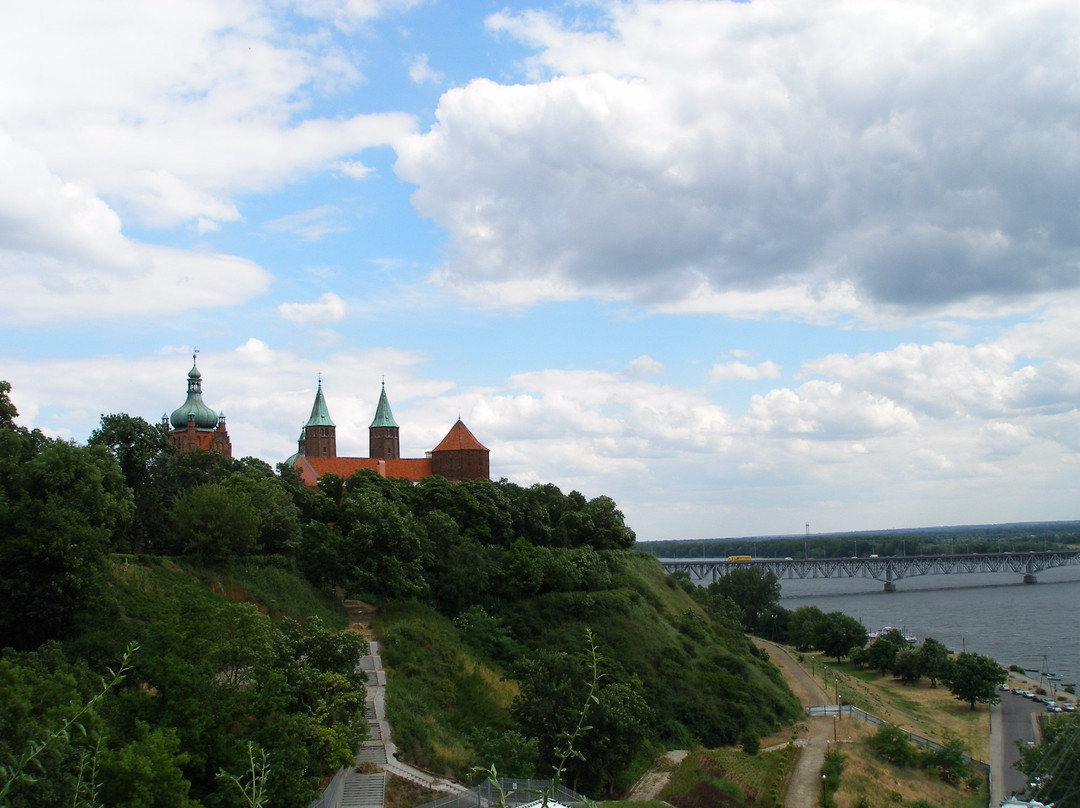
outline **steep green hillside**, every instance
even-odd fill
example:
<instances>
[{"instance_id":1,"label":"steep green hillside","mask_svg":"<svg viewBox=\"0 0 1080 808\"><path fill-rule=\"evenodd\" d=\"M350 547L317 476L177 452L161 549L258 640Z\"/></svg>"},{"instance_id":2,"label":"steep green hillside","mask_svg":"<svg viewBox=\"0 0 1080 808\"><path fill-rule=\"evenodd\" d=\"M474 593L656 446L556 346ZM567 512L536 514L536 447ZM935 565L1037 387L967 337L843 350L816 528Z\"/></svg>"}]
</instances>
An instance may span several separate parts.
<instances>
[{"instance_id":1,"label":"steep green hillside","mask_svg":"<svg viewBox=\"0 0 1080 808\"><path fill-rule=\"evenodd\" d=\"M560 732L569 731L585 698L589 681L586 628L592 631L600 657L600 693L586 720L594 728L576 745L586 759L568 763L568 780L588 793L599 794L629 785L661 747L716 746L737 742L746 730L760 735L799 715L799 706L774 667L759 656L745 636L708 620L697 604L667 577L654 559L631 552L613 551L602 555L611 574L606 588L582 592L555 592L507 603L505 608L487 610L473 608L453 622L418 604L385 607L378 622L385 662L390 666L389 710L402 753L428 768L461 778L473 766L496 765L499 771L514 776L548 776Z\"/></svg>"},{"instance_id":2,"label":"steep green hillside","mask_svg":"<svg viewBox=\"0 0 1080 808\"><path fill-rule=\"evenodd\" d=\"M0 591L9 594L0 618L0 803L15 806L88 804L86 775L93 771L104 804L130 806L228 807L237 801L219 770L246 772L266 752L268 807L300 806L316 792L320 778L352 759L363 732L363 688L355 664L364 640L343 631L341 610L320 600L291 572L296 570L319 591L342 593L379 605L387 661L396 668L389 699L404 753L429 767L464 776L471 765L496 765L505 773L550 776L554 762L566 759L566 782L596 796L627 784L662 745L723 744L763 732L797 711L793 698L727 617L739 607L714 597L705 602L717 623L652 559L633 552L635 535L610 497L561 492L555 485L427 478L416 484L363 470L346 480L328 475L312 490L289 468L207 452L175 452L159 428L125 415L105 416L85 447L17 426L6 383L0 384ZM103 693L100 683L133 642L138 645L124 675ZM25 775L26 754L47 738L36 781Z\"/></svg>"}]
</instances>

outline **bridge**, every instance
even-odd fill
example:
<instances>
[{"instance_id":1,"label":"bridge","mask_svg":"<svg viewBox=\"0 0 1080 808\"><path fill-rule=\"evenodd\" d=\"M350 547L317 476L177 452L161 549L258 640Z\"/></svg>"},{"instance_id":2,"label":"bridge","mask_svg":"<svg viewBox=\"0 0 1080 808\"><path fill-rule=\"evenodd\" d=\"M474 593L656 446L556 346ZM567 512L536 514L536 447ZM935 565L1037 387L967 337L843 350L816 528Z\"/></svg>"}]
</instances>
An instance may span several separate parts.
<instances>
[{"instance_id":1,"label":"bridge","mask_svg":"<svg viewBox=\"0 0 1080 808\"><path fill-rule=\"evenodd\" d=\"M1080 564L1080 550L1034 552L965 554L957 555L877 556L844 558L798 559L755 558L748 560L708 559L658 559L666 572L686 571L694 580L714 582L734 569L757 567L771 572L779 579L827 579L864 577L883 582L885 592L896 592L896 582L913 576L939 574L988 573L1014 573L1022 576L1023 583L1037 583L1036 573L1042 570Z\"/></svg>"}]
</instances>

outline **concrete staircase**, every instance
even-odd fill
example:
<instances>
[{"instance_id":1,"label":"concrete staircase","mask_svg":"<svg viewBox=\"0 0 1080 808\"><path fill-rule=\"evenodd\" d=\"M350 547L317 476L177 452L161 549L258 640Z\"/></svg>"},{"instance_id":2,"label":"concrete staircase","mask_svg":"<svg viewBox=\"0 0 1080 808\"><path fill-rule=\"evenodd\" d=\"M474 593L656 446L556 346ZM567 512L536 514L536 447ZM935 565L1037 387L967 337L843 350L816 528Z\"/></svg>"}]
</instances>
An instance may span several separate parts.
<instances>
[{"instance_id":1,"label":"concrete staircase","mask_svg":"<svg viewBox=\"0 0 1080 808\"><path fill-rule=\"evenodd\" d=\"M382 808L385 794L387 754L380 711L385 684L385 677L378 654L378 643L372 640L369 644L369 654L360 658L357 668L368 673L365 714L369 724L369 737L355 758L355 767L346 777L342 792L341 808ZM361 773L360 769L368 770L372 773Z\"/></svg>"},{"instance_id":2,"label":"concrete staircase","mask_svg":"<svg viewBox=\"0 0 1080 808\"><path fill-rule=\"evenodd\" d=\"M396 750L391 737L391 729L385 714L385 694L386 676L383 670L377 641L369 641L369 653L359 659L357 667L368 674L365 714L370 728L369 737L356 756L353 767L346 775L341 791L341 798L337 808L383 808L387 774L391 773L433 790L452 793L466 791L465 786L433 775L402 763L396 759ZM361 769L370 773L361 773Z\"/></svg>"}]
</instances>

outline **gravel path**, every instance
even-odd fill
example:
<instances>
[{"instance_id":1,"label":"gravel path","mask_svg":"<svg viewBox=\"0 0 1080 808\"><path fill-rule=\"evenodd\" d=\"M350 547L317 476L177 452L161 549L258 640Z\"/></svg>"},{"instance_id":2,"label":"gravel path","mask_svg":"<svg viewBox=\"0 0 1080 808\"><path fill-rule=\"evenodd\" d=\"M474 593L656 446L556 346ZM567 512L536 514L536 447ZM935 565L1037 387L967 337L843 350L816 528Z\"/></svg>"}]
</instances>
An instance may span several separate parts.
<instances>
[{"instance_id":1,"label":"gravel path","mask_svg":"<svg viewBox=\"0 0 1080 808\"><path fill-rule=\"evenodd\" d=\"M785 808L805 808L820 804L821 784L821 771L827 746L835 730L834 719L823 717L805 719L810 731L802 749L786 795ZM785 649L772 643L754 637L754 643L768 652L772 662L779 667L792 691L804 706L830 704L830 696L815 679L811 677Z\"/></svg>"}]
</instances>

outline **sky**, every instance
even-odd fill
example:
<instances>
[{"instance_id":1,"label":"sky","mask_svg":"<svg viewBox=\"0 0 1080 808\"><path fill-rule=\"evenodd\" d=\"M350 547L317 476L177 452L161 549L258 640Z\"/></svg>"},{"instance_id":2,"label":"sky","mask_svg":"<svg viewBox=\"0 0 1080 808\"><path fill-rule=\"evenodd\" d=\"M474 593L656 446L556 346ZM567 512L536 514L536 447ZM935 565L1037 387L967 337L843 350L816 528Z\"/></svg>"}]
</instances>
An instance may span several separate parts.
<instances>
[{"instance_id":1,"label":"sky","mask_svg":"<svg viewBox=\"0 0 1080 808\"><path fill-rule=\"evenodd\" d=\"M225 414L235 454L277 463L291 455L321 379L341 455L363 456L382 382L400 427L402 456L423 457L460 417L491 453L491 474L525 486L540 482L615 500L641 540L822 532L1078 518L1080 455L1080 6L1071 0L754 0L750 2L520 2L509 0L199 0L162 4L131 0L46 0L6 6L0 41L0 378L10 382L21 425L84 443L104 414L125 412L155 422L182 404L195 348L207 405Z\"/></svg>"}]
</instances>

